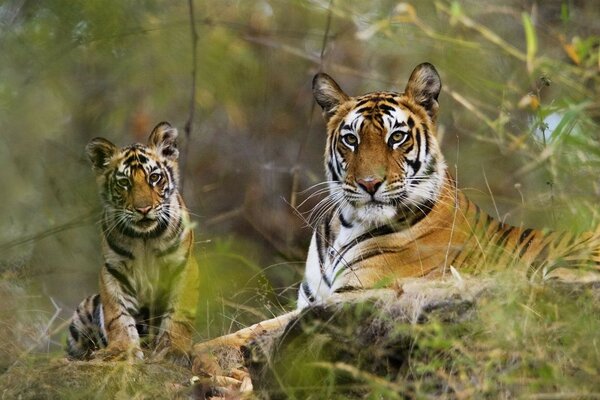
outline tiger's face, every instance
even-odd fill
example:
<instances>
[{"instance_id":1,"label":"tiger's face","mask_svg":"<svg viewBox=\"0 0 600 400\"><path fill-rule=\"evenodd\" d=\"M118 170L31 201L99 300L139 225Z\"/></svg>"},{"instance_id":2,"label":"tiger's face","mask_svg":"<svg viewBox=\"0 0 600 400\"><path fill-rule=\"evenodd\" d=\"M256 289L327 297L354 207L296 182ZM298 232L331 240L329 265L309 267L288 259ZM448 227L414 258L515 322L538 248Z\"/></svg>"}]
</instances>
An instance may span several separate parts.
<instances>
[{"instance_id":1,"label":"tiger's face","mask_svg":"<svg viewBox=\"0 0 600 400\"><path fill-rule=\"evenodd\" d=\"M380 224L417 213L425 207L431 208L436 199L444 177L445 165L435 135L435 122L438 106L437 100L441 87L439 76L432 65L426 63L418 66L413 72L404 93L376 92L356 97L347 96L332 78L325 74L316 75L313 81L313 89L316 100L323 108L328 134L325 161L331 196L339 203L340 210L348 217L364 223Z\"/></svg>"},{"instance_id":2,"label":"tiger's face","mask_svg":"<svg viewBox=\"0 0 600 400\"><path fill-rule=\"evenodd\" d=\"M105 210L113 225L107 229L117 229L128 236L137 237L148 237L161 232L167 227L170 219L170 208L172 197L177 193L178 177L178 151L176 145L177 130L172 127L168 123L164 122L157 125L152 132L147 145L135 144L118 149L112 142L102 138L95 138L86 147L87 154L97 175L97 181Z\"/></svg>"}]
</instances>

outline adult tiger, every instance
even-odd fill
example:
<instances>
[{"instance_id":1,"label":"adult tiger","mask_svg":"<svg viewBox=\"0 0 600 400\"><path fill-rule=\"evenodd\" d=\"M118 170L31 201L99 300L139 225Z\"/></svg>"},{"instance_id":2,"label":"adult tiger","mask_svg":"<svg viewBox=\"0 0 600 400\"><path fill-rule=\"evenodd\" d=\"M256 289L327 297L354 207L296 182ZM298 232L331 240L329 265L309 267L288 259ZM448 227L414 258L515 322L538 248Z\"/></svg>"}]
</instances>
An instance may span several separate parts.
<instances>
[{"instance_id":1,"label":"adult tiger","mask_svg":"<svg viewBox=\"0 0 600 400\"><path fill-rule=\"evenodd\" d=\"M356 97L347 96L331 77L323 73L317 74L313 81L314 98L322 108L327 127L325 166L330 195L321 203L326 207L315 227L308 253L304 278L299 289L297 310L270 320L264 321L229 335L196 345L194 350L198 355L197 368L207 363L201 355L216 346L242 346L266 331L280 329L302 309L310 305L343 301L369 289L391 287L404 278L423 277L438 278L450 271L450 267L474 273L483 269L506 268L517 265L525 266L521 270L544 278L557 277L572 279L600 278L600 232L577 235L565 232L545 232L506 225L486 214L460 191L449 174L436 137L436 121L441 84L439 76L432 64L424 63L417 66L410 77L404 93L375 92Z\"/></svg>"},{"instance_id":2,"label":"adult tiger","mask_svg":"<svg viewBox=\"0 0 600 400\"><path fill-rule=\"evenodd\" d=\"M403 94L392 92L375 92L356 97L347 96L332 78L323 73L316 75L313 81L314 97L323 110L328 132L325 160L331 208L318 223L311 241L304 278L299 291L298 307L324 300L333 293L384 286L400 278L413 277L442 277L452 267L470 272L521 265L531 274L539 273L542 278L555 277L571 278L575 275L600 278L600 232L578 235L566 232L547 232L510 226L490 217L460 191L449 174L436 137L436 121L441 84L439 76L433 65L424 62L413 70Z\"/></svg>"},{"instance_id":3,"label":"adult tiger","mask_svg":"<svg viewBox=\"0 0 600 400\"><path fill-rule=\"evenodd\" d=\"M199 278L197 265L192 254L194 237L189 217L178 189L178 152L176 144L177 130L164 121L153 129L147 145L135 144L120 149L106 139L96 137L85 148L97 177L97 183L103 204L102 227L102 244L104 263L100 273L100 293L87 298L77 307L69 327L67 351L72 358L83 359L94 357L111 358L132 355L143 359L140 338L154 339L154 355L159 356L174 356L184 362L191 345L191 337L197 302Z\"/></svg>"}]
</instances>

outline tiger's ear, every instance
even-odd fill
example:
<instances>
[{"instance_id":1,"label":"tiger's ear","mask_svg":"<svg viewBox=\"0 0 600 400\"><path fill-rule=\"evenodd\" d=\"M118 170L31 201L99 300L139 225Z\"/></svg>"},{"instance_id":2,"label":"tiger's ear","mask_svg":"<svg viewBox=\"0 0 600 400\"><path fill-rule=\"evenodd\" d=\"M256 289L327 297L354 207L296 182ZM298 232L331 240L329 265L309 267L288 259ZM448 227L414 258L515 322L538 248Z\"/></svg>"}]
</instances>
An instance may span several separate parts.
<instances>
[{"instance_id":1,"label":"tiger's ear","mask_svg":"<svg viewBox=\"0 0 600 400\"><path fill-rule=\"evenodd\" d=\"M438 101L438 97L441 90L441 81L438 73L433 65L429 63L421 63L413 71L410 77L405 90L405 95L410 97L418 104L424 107L431 119L435 120L439 106Z\"/></svg>"},{"instance_id":2,"label":"tiger's ear","mask_svg":"<svg viewBox=\"0 0 600 400\"><path fill-rule=\"evenodd\" d=\"M105 171L109 164L111 159L117 151L117 147L111 142L104 138L96 137L89 142L86 146L86 152L91 163L94 171L99 174Z\"/></svg>"},{"instance_id":3,"label":"tiger's ear","mask_svg":"<svg viewBox=\"0 0 600 400\"><path fill-rule=\"evenodd\" d=\"M314 98L324 111L324 114L327 120L333 115L337 107L342 103L349 100L349 96L345 94L338 84L328 75L324 73L319 73L314 76L312 85Z\"/></svg>"},{"instance_id":4,"label":"tiger's ear","mask_svg":"<svg viewBox=\"0 0 600 400\"><path fill-rule=\"evenodd\" d=\"M149 138L149 145L154 148L155 148L158 154L170 160L176 160L179 154L176 141L179 132L167 122L160 122L153 130Z\"/></svg>"}]
</instances>

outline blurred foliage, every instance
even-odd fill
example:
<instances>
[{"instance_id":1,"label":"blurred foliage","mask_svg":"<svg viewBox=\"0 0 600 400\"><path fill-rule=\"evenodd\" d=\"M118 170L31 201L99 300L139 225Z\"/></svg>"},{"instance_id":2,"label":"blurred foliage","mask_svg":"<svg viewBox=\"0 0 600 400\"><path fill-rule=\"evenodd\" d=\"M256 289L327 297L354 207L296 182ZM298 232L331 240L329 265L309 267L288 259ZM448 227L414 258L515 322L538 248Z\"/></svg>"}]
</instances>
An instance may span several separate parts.
<instances>
[{"instance_id":1,"label":"blurred foliage","mask_svg":"<svg viewBox=\"0 0 600 400\"><path fill-rule=\"evenodd\" d=\"M595 0L412 1L270 0L194 0L198 40L196 88L192 88L192 46L188 2L99 0L81 2L8 0L0 4L0 121L0 171L5 192L0 210L0 273L10 290L0 292L4 304L20 303L19 312L2 321L13 327L21 320L14 336L4 339L12 350L0 366L4 370L25 350L60 351L66 321L81 298L97 290L97 274L101 261L98 226L99 206L93 175L82 150L93 136L103 136L122 145L145 140L152 126L165 119L181 129L181 146L186 148L184 197L197 223L198 251L204 279L197 338L211 337L292 307L310 234L305 217L318 198L296 208L312 191L301 192L322 180L324 126L310 90L311 77L321 69L332 75L350 95L377 90L402 90L414 65L429 60L439 69L443 83L438 133L451 171L467 194L493 215L516 225L579 230L592 229L598 222L600 147L600 11ZM196 91L194 128L189 138L184 135L192 89Z\"/></svg>"}]
</instances>

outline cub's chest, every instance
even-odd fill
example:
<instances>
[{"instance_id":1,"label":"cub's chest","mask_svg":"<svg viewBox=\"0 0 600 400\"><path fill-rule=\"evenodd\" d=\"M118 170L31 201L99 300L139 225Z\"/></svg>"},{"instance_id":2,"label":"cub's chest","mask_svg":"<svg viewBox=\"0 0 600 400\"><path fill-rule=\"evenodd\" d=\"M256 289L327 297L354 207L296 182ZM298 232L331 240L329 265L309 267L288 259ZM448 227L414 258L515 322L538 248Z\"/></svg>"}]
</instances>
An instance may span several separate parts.
<instances>
[{"instance_id":1,"label":"cub's chest","mask_svg":"<svg viewBox=\"0 0 600 400\"><path fill-rule=\"evenodd\" d=\"M160 293L167 293L171 290L178 271L185 259L182 255L176 252L172 254L162 255L163 250L162 246L149 242L141 242L134 245L132 251L134 258L129 264L129 271L134 281L138 298L142 299L145 298L151 299Z\"/></svg>"}]
</instances>

